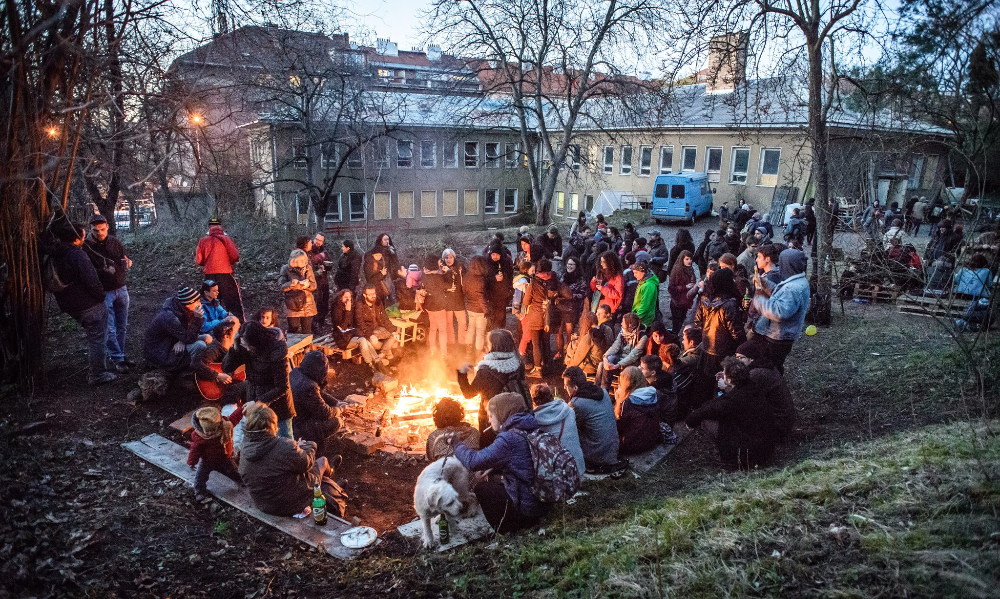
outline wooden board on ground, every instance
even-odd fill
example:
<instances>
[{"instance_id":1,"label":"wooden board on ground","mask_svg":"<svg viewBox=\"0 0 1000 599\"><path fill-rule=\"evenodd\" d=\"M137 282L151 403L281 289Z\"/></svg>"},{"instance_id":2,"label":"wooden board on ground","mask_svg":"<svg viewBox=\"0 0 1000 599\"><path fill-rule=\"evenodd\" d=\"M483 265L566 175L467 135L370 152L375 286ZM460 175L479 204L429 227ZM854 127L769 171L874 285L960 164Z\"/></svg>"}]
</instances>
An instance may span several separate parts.
<instances>
[{"instance_id":1,"label":"wooden board on ground","mask_svg":"<svg viewBox=\"0 0 1000 599\"><path fill-rule=\"evenodd\" d=\"M900 294L897 299L897 310L902 313L924 316L954 319L963 318L972 300L956 298L951 296L919 296L907 294Z\"/></svg>"},{"instance_id":2,"label":"wooden board on ground","mask_svg":"<svg viewBox=\"0 0 1000 599\"><path fill-rule=\"evenodd\" d=\"M169 427L182 433L191 428L192 428L192 417L195 410L192 410L171 423Z\"/></svg>"},{"instance_id":3,"label":"wooden board on ground","mask_svg":"<svg viewBox=\"0 0 1000 599\"><path fill-rule=\"evenodd\" d=\"M469 518L458 519L458 530L450 530L450 542L445 545L440 545L439 532L437 524L437 518L433 518L431 527L436 544L436 551L443 552L482 538L492 533L492 529L481 510L477 508L476 514ZM405 537L420 539L422 532L422 524L419 518L411 522L400 526L396 529Z\"/></svg>"},{"instance_id":4,"label":"wooden board on ground","mask_svg":"<svg viewBox=\"0 0 1000 599\"><path fill-rule=\"evenodd\" d=\"M628 457L631 469L641 474L647 473L662 462L671 451L676 447L676 444L662 444L647 452Z\"/></svg>"},{"instance_id":5,"label":"wooden board on ground","mask_svg":"<svg viewBox=\"0 0 1000 599\"><path fill-rule=\"evenodd\" d=\"M217 472L212 472L207 485L208 490L219 500L311 546L324 550L330 555L342 559L351 559L360 555L363 550L351 549L343 546L340 541L340 533L350 528L352 524L342 519L331 516L326 527L316 527L309 518L278 517L266 514L255 508L247 490ZM193 483L195 472L186 465L187 449L157 434L151 434L141 440L123 443L123 447L145 460L189 483Z\"/></svg>"}]
</instances>

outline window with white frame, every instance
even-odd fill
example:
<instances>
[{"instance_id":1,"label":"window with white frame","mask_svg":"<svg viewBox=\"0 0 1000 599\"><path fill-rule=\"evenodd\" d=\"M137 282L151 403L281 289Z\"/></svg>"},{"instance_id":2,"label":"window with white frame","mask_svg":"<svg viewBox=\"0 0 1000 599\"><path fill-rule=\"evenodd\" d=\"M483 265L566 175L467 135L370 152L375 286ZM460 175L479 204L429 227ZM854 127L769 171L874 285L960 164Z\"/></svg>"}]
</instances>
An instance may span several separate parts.
<instances>
[{"instance_id":1,"label":"window with white frame","mask_svg":"<svg viewBox=\"0 0 1000 599\"><path fill-rule=\"evenodd\" d=\"M372 144L372 151L373 163L376 168L385 169L389 168L388 140L384 138L378 138Z\"/></svg>"},{"instance_id":2,"label":"window with white frame","mask_svg":"<svg viewBox=\"0 0 1000 599\"><path fill-rule=\"evenodd\" d=\"M293 167L297 169L306 169L308 165L308 156L307 149L304 138L293 138L291 147L292 161Z\"/></svg>"},{"instance_id":3,"label":"window with white frame","mask_svg":"<svg viewBox=\"0 0 1000 599\"><path fill-rule=\"evenodd\" d=\"M709 182L719 182L720 180L721 169L723 149L720 147L706 147L706 169L707 177Z\"/></svg>"},{"instance_id":4,"label":"window with white frame","mask_svg":"<svg viewBox=\"0 0 1000 599\"><path fill-rule=\"evenodd\" d=\"M606 174L613 174L614 158L614 146L605 146L603 149L603 172Z\"/></svg>"},{"instance_id":5,"label":"window with white frame","mask_svg":"<svg viewBox=\"0 0 1000 599\"><path fill-rule=\"evenodd\" d=\"M660 146L659 167L659 174L668 174L672 172L673 152L673 146Z\"/></svg>"},{"instance_id":6,"label":"window with white frame","mask_svg":"<svg viewBox=\"0 0 1000 599\"><path fill-rule=\"evenodd\" d=\"M479 142L465 142L464 147L464 165L468 168L474 168L478 167L479 153Z\"/></svg>"},{"instance_id":7,"label":"window with white frame","mask_svg":"<svg viewBox=\"0 0 1000 599\"><path fill-rule=\"evenodd\" d=\"M687 147L682 147L682 171L693 171L696 169L697 149L696 147L689 146Z\"/></svg>"},{"instance_id":8,"label":"window with white frame","mask_svg":"<svg viewBox=\"0 0 1000 599\"><path fill-rule=\"evenodd\" d=\"M436 191L422 191L420 195L420 211L421 217L437 217L437 195Z\"/></svg>"},{"instance_id":9,"label":"window with white frame","mask_svg":"<svg viewBox=\"0 0 1000 599\"><path fill-rule=\"evenodd\" d=\"M731 160L731 173L729 182L732 184L745 185L747 182L750 152L750 148L746 147L733 147L731 150L732 155Z\"/></svg>"},{"instance_id":10,"label":"window with white frame","mask_svg":"<svg viewBox=\"0 0 1000 599\"><path fill-rule=\"evenodd\" d=\"M518 143L506 143L504 148L505 166L507 168L517 168L519 161Z\"/></svg>"},{"instance_id":11,"label":"window with white frame","mask_svg":"<svg viewBox=\"0 0 1000 599\"><path fill-rule=\"evenodd\" d=\"M362 220L366 220L366 208L367 210L366 194L362 192L351 192L349 195L349 202L350 220L355 221Z\"/></svg>"},{"instance_id":12,"label":"window with white frame","mask_svg":"<svg viewBox=\"0 0 1000 599\"><path fill-rule=\"evenodd\" d=\"M422 168L432 168L436 167L436 143L432 140L422 140L420 144L420 164Z\"/></svg>"},{"instance_id":13,"label":"window with white frame","mask_svg":"<svg viewBox=\"0 0 1000 599\"><path fill-rule=\"evenodd\" d=\"M578 213L581 209L580 202L580 198L578 193L571 193L569 198L571 210L571 214Z\"/></svg>"},{"instance_id":14,"label":"window with white frame","mask_svg":"<svg viewBox=\"0 0 1000 599\"><path fill-rule=\"evenodd\" d=\"M499 189L486 189L484 197L484 210L485 214L499 214Z\"/></svg>"},{"instance_id":15,"label":"window with white frame","mask_svg":"<svg viewBox=\"0 0 1000 599\"><path fill-rule=\"evenodd\" d=\"M485 164L486 168L500 168L500 144L496 142L487 142L485 145Z\"/></svg>"},{"instance_id":16,"label":"window with white frame","mask_svg":"<svg viewBox=\"0 0 1000 599\"><path fill-rule=\"evenodd\" d=\"M555 213L557 216L561 216L565 214L565 193L561 191L555 191Z\"/></svg>"},{"instance_id":17,"label":"window with white frame","mask_svg":"<svg viewBox=\"0 0 1000 599\"><path fill-rule=\"evenodd\" d=\"M516 189L506 188L504 194L504 213L509 214L516 213L518 205L518 190Z\"/></svg>"},{"instance_id":18,"label":"window with white frame","mask_svg":"<svg viewBox=\"0 0 1000 599\"><path fill-rule=\"evenodd\" d=\"M581 164L581 146L578 144L574 144L569 146L568 154L569 158L568 162L573 171L579 171Z\"/></svg>"},{"instance_id":19,"label":"window with white frame","mask_svg":"<svg viewBox=\"0 0 1000 599\"><path fill-rule=\"evenodd\" d=\"M341 203L341 196L338 192L330 195L327 204L327 211L323 221L329 223L332 222L339 222L342 220Z\"/></svg>"},{"instance_id":20,"label":"window with white frame","mask_svg":"<svg viewBox=\"0 0 1000 599\"><path fill-rule=\"evenodd\" d=\"M359 169L363 168L363 152L361 148L354 148L351 152L348 157L347 164L348 168L353 169Z\"/></svg>"},{"instance_id":21,"label":"window with white frame","mask_svg":"<svg viewBox=\"0 0 1000 599\"><path fill-rule=\"evenodd\" d=\"M459 164L459 142L448 142L444 144L443 149L442 163L445 168L457 168Z\"/></svg>"},{"instance_id":22,"label":"window with white frame","mask_svg":"<svg viewBox=\"0 0 1000 599\"><path fill-rule=\"evenodd\" d=\"M444 216L458 216L458 190L444 190L442 194L442 212Z\"/></svg>"},{"instance_id":23,"label":"window with white frame","mask_svg":"<svg viewBox=\"0 0 1000 599\"><path fill-rule=\"evenodd\" d=\"M758 185L772 187L777 185L781 148L763 148L761 152L760 171L760 175Z\"/></svg>"},{"instance_id":24,"label":"window with white frame","mask_svg":"<svg viewBox=\"0 0 1000 599\"><path fill-rule=\"evenodd\" d=\"M413 218L415 213L414 208L414 191L401 191L397 193L397 216L400 218L404 218L408 219Z\"/></svg>"},{"instance_id":25,"label":"window with white frame","mask_svg":"<svg viewBox=\"0 0 1000 599\"><path fill-rule=\"evenodd\" d=\"M413 164L413 141L409 140L397 140L397 168L411 168Z\"/></svg>"},{"instance_id":26,"label":"window with white frame","mask_svg":"<svg viewBox=\"0 0 1000 599\"><path fill-rule=\"evenodd\" d=\"M320 162L322 169L336 168L339 160L339 149L337 143L328 141L321 144Z\"/></svg>"},{"instance_id":27,"label":"window with white frame","mask_svg":"<svg viewBox=\"0 0 1000 599\"><path fill-rule=\"evenodd\" d=\"M463 209L465 215L478 215L479 212L478 207L478 189L473 190L464 190L463 198L464 210Z\"/></svg>"},{"instance_id":28,"label":"window with white frame","mask_svg":"<svg viewBox=\"0 0 1000 599\"><path fill-rule=\"evenodd\" d=\"M652 150L652 146L640 146L640 163L639 176L650 176L651 172Z\"/></svg>"},{"instance_id":29,"label":"window with white frame","mask_svg":"<svg viewBox=\"0 0 1000 599\"><path fill-rule=\"evenodd\" d=\"M633 147L629 145L624 145L621 147L620 162L620 175L630 175L632 172Z\"/></svg>"}]
</instances>

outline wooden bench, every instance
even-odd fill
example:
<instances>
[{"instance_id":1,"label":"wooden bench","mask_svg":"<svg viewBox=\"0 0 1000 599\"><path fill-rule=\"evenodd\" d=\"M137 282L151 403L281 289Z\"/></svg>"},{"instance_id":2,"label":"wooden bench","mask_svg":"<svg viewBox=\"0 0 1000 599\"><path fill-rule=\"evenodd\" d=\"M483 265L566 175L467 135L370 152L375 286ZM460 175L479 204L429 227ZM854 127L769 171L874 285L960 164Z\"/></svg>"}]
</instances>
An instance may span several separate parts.
<instances>
[{"instance_id":1,"label":"wooden bench","mask_svg":"<svg viewBox=\"0 0 1000 599\"><path fill-rule=\"evenodd\" d=\"M919 296L907 294L898 295L896 303L897 309L900 313L912 314L921 316L947 318L953 320L963 318L972 300L970 299L956 297L950 294L938 296Z\"/></svg>"},{"instance_id":2,"label":"wooden bench","mask_svg":"<svg viewBox=\"0 0 1000 599\"><path fill-rule=\"evenodd\" d=\"M310 350L313 344L313 334L299 334L289 333L286 340L286 344L288 348L287 357L291 368L297 367L301 362L306 352Z\"/></svg>"},{"instance_id":3,"label":"wooden bench","mask_svg":"<svg viewBox=\"0 0 1000 599\"><path fill-rule=\"evenodd\" d=\"M854 288L854 298L859 299L866 299L872 302L879 302L890 303L895 302L899 294L898 289L894 286L871 285L859 283L855 283Z\"/></svg>"}]
</instances>

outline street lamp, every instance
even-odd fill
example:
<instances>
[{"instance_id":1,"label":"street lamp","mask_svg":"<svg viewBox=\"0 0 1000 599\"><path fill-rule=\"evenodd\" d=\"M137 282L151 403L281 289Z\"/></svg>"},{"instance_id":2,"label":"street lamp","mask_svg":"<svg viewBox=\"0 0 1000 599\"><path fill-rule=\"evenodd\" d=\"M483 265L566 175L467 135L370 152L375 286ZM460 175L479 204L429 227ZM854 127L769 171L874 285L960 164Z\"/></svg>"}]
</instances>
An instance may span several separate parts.
<instances>
[{"instance_id":1,"label":"street lamp","mask_svg":"<svg viewBox=\"0 0 1000 599\"><path fill-rule=\"evenodd\" d=\"M189 113L189 120L193 125L200 126L203 124L203 118L201 114L195 113Z\"/></svg>"},{"instance_id":2,"label":"street lamp","mask_svg":"<svg viewBox=\"0 0 1000 599\"><path fill-rule=\"evenodd\" d=\"M58 137L59 133L59 129L57 127L53 126L49 126L46 130L47 137L54 138Z\"/></svg>"}]
</instances>

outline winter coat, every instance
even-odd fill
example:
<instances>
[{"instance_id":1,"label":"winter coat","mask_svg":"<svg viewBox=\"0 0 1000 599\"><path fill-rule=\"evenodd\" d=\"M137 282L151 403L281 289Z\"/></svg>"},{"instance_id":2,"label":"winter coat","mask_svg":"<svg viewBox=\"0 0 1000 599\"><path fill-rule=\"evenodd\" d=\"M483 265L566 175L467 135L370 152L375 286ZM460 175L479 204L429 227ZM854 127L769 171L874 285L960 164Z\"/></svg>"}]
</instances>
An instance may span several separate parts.
<instances>
[{"instance_id":1,"label":"winter coat","mask_svg":"<svg viewBox=\"0 0 1000 599\"><path fill-rule=\"evenodd\" d=\"M331 322L334 327L332 334L335 342L339 348L346 349L354 337L360 336L355 329L355 310L356 306L352 301L352 308L350 311L346 310L342 302L335 301L331 310Z\"/></svg>"},{"instance_id":2,"label":"winter coat","mask_svg":"<svg viewBox=\"0 0 1000 599\"><path fill-rule=\"evenodd\" d=\"M445 309L449 311L461 312L466 310L466 304L464 288L465 268L456 260L452 267L449 267L448 272L442 272L442 277L445 284Z\"/></svg>"},{"instance_id":3,"label":"winter coat","mask_svg":"<svg viewBox=\"0 0 1000 599\"><path fill-rule=\"evenodd\" d=\"M314 473L316 444L308 441L303 449L290 439L273 435L266 431L250 431L245 433L240 456L239 471L256 507L267 514L289 517L298 514L311 504L315 484L321 481ZM331 514L344 515L346 494L329 479L323 479L322 485L328 500L327 508ZM330 505L329 491L331 486L335 492L336 505Z\"/></svg>"},{"instance_id":4,"label":"winter coat","mask_svg":"<svg viewBox=\"0 0 1000 599\"><path fill-rule=\"evenodd\" d=\"M470 399L478 395L480 399L479 418L478 422L480 431L484 431L489 425L487 406L490 400L498 394L508 392L519 392L525 399L525 406L530 405L530 397L525 379L525 368L515 352L492 352L485 355L478 365L474 379L470 382L467 373L458 372L457 379L464 397Z\"/></svg>"},{"instance_id":5,"label":"winter coat","mask_svg":"<svg viewBox=\"0 0 1000 599\"><path fill-rule=\"evenodd\" d=\"M382 328L391 333L395 331L395 327L389 318L381 301L378 300L370 307L363 298L359 298L354 304L354 313L356 332L356 336L370 338L375 332L377 328Z\"/></svg>"},{"instance_id":6,"label":"winter coat","mask_svg":"<svg viewBox=\"0 0 1000 599\"><path fill-rule=\"evenodd\" d=\"M578 366L587 374L594 374L603 357L612 334L609 326L605 326L582 331L577 339L570 342L565 361L565 367ZM607 342L601 335L608 334Z\"/></svg>"},{"instance_id":7,"label":"winter coat","mask_svg":"<svg viewBox=\"0 0 1000 599\"><path fill-rule=\"evenodd\" d=\"M423 309L429 312L443 311L447 310L447 284L441 272L424 273L421 281L422 287L427 293L423 303Z\"/></svg>"},{"instance_id":8,"label":"winter coat","mask_svg":"<svg viewBox=\"0 0 1000 599\"><path fill-rule=\"evenodd\" d=\"M488 302L487 291L488 285L485 273L481 273L473 272L470 266L470 271L465 274L464 279L464 288L466 308L469 312L480 314L484 314L487 312Z\"/></svg>"},{"instance_id":9,"label":"winter coat","mask_svg":"<svg viewBox=\"0 0 1000 599\"><path fill-rule=\"evenodd\" d=\"M273 337L269 346L255 351L248 350L239 342L235 343L223 359L222 366L224 372L231 374L240 366L245 366L246 380L244 384L246 401L254 401L269 406L276 414L279 422L293 418L296 414L290 389L287 355L288 351L285 342Z\"/></svg>"},{"instance_id":10,"label":"winter coat","mask_svg":"<svg viewBox=\"0 0 1000 599\"><path fill-rule=\"evenodd\" d=\"M551 273L540 273L533 276L522 302L527 309L526 314L522 322L522 326L525 331L543 330L548 323L547 319L555 312L556 308L554 302L558 296L559 282Z\"/></svg>"},{"instance_id":11,"label":"winter coat","mask_svg":"<svg viewBox=\"0 0 1000 599\"><path fill-rule=\"evenodd\" d=\"M669 274L672 270L678 259L681 252L685 250L690 251L693 256L696 250L693 241L688 243L676 244L670 249L669 258L664 271Z\"/></svg>"},{"instance_id":12,"label":"winter coat","mask_svg":"<svg viewBox=\"0 0 1000 599\"><path fill-rule=\"evenodd\" d=\"M729 251L729 246L725 238L726 237L717 237L716 239L710 242L706 249L706 254L709 260L713 260L717 261L721 256Z\"/></svg>"},{"instance_id":13,"label":"winter coat","mask_svg":"<svg viewBox=\"0 0 1000 599\"><path fill-rule=\"evenodd\" d=\"M629 366L634 366L638 364L644 352L648 339L644 332L641 330L636 333L634 345L625 339L624 335L620 333L610 347L605 353L604 357L617 364L623 369Z\"/></svg>"},{"instance_id":14,"label":"winter coat","mask_svg":"<svg viewBox=\"0 0 1000 599\"><path fill-rule=\"evenodd\" d=\"M755 332L774 340L793 340L799 338L804 330L805 317L810 305L810 286L805 274L804 256L785 255L792 250L784 250L779 258L779 270L785 278L777 285L769 298L759 294L754 297L753 306L761 315L755 326Z\"/></svg>"},{"instance_id":15,"label":"winter coat","mask_svg":"<svg viewBox=\"0 0 1000 599\"><path fill-rule=\"evenodd\" d=\"M312 351L306 354L298 367L292 370L289 380L296 413L293 423L293 429L297 436L320 444L340 429L341 423L339 418L341 411L337 406L337 400L323 391L327 382L328 362L326 357L322 352Z\"/></svg>"},{"instance_id":16,"label":"winter coat","mask_svg":"<svg viewBox=\"0 0 1000 599\"><path fill-rule=\"evenodd\" d=\"M621 414L617 422L617 430L620 441L620 453L628 455L641 453L651 450L663 442L660 426L660 411L657 392L654 387L648 386L635 389L624 402L621 409Z\"/></svg>"},{"instance_id":17,"label":"winter coat","mask_svg":"<svg viewBox=\"0 0 1000 599\"><path fill-rule=\"evenodd\" d=\"M669 251L665 243L661 238L658 245L654 247L651 242L647 247L647 251L650 255L650 263L653 267L653 271L659 279L664 280L669 271L666 271L666 266L669 261Z\"/></svg>"},{"instance_id":18,"label":"winter coat","mask_svg":"<svg viewBox=\"0 0 1000 599\"><path fill-rule=\"evenodd\" d=\"M556 256L562 256L563 250L563 242L561 236L557 232L554 238L550 238L547 233L542 235L537 239L536 243L542 248L544 257L550 259ZM533 254L532 258L535 258L534 253Z\"/></svg>"},{"instance_id":19,"label":"winter coat","mask_svg":"<svg viewBox=\"0 0 1000 599\"><path fill-rule=\"evenodd\" d=\"M345 253L342 253L338 261L337 270L334 276L334 283L337 289L348 289L355 290L360 281L362 262L362 256L356 250L352 249Z\"/></svg>"},{"instance_id":20,"label":"winter coat","mask_svg":"<svg viewBox=\"0 0 1000 599\"><path fill-rule=\"evenodd\" d=\"M632 311L638 286L638 282L631 269L626 269L623 274L623 289L622 298L616 313L616 320L620 321L621 317L627 312Z\"/></svg>"},{"instance_id":21,"label":"winter coat","mask_svg":"<svg viewBox=\"0 0 1000 599\"><path fill-rule=\"evenodd\" d=\"M126 255L124 247L117 237L109 235L102 241L97 241L92 233L87 236L84 247L94 265L105 291L112 291L123 287L126 283L127 274Z\"/></svg>"},{"instance_id":22,"label":"winter coat","mask_svg":"<svg viewBox=\"0 0 1000 599\"><path fill-rule=\"evenodd\" d=\"M145 359L155 366L168 370L174 370L186 367L190 357L185 353L174 353L173 346L179 341L189 345L199 339L203 316L190 311L177 298L171 297L166 300L158 313L145 331L143 349Z\"/></svg>"},{"instance_id":23,"label":"winter coat","mask_svg":"<svg viewBox=\"0 0 1000 599\"><path fill-rule=\"evenodd\" d=\"M584 308L585 301L590 295L590 291L588 283L582 275L575 278L566 273L560 289L559 296L556 300L556 306L562 315L564 320L574 322L578 320Z\"/></svg>"},{"instance_id":24,"label":"winter coat","mask_svg":"<svg viewBox=\"0 0 1000 599\"><path fill-rule=\"evenodd\" d=\"M634 300L632 310L638 317L643 326L649 326L654 322L658 299L660 282L657 276L650 271L643 280L639 283Z\"/></svg>"},{"instance_id":25,"label":"winter coat","mask_svg":"<svg viewBox=\"0 0 1000 599\"><path fill-rule=\"evenodd\" d=\"M739 463L745 466L753 467L765 462L770 458L777 440L774 412L768 405L768 399L760 386L751 381L739 388L729 391L722 396L709 401L688 416L686 422L691 428L696 427L704 420L718 421L718 431L716 443L721 459L728 463Z\"/></svg>"},{"instance_id":26,"label":"winter coat","mask_svg":"<svg viewBox=\"0 0 1000 599\"><path fill-rule=\"evenodd\" d=\"M67 285L64 290L53 294L61 311L75 318L79 317L81 313L105 301L105 290L93 263L83 249L59 241L55 246L52 255L57 273L61 281Z\"/></svg>"},{"instance_id":27,"label":"winter coat","mask_svg":"<svg viewBox=\"0 0 1000 599\"><path fill-rule=\"evenodd\" d=\"M467 468L472 471L491 469L500 474L507 494L518 508L521 514L530 517L540 516L545 512L545 508L535 497L532 490L535 477L535 471L528 440L523 434L538 429L538 423L534 415L529 412L520 412L509 417L503 424L494 442L483 449L477 451L461 443L455 447L455 457Z\"/></svg>"},{"instance_id":28,"label":"winter coat","mask_svg":"<svg viewBox=\"0 0 1000 599\"><path fill-rule=\"evenodd\" d=\"M312 268L307 265L304 269L294 268L285 263L280 270L278 282L282 290L286 295L286 309L288 318L316 316L317 310L314 294L318 287ZM287 306L287 295L296 291L302 291L305 295L305 306L299 310L294 310ZM300 281L308 281L308 288L304 289L299 288L291 289L292 279Z\"/></svg>"},{"instance_id":29,"label":"winter coat","mask_svg":"<svg viewBox=\"0 0 1000 599\"><path fill-rule=\"evenodd\" d=\"M992 274L988 268L982 268L974 270L963 267L956 272L954 276L955 284L953 290L956 293L976 297L988 297L992 278Z\"/></svg>"},{"instance_id":30,"label":"winter coat","mask_svg":"<svg viewBox=\"0 0 1000 599\"><path fill-rule=\"evenodd\" d=\"M694 301L694 296L688 294L689 290L687 286L692 283L696 283L692 271L677 271L669 280L668 291L671 298L671 314L675 313L675 309L684 312L690 309Z\"/></svg>"},{"instance_id":31,"label":"winter coat","mask_svg":"<svg viewBox=\"0 0 1000 599\"><path fill-rule=\"evenodd\" d=\"M575 412L567 403L560 399L556 399L535 408L534 413L537 423L541 429L559 439L561 445L572 454L576 462L580 474L585 473L586 467L577 427Z\"/></svg>"},{"instance_id":32,"label":"winter coat","mask_svg":"<svg viewBox=\"0 0 1000 599\"><path fill-rule=\"evenodd\" d=\"M797 415L790 391L781 373L776 369L771 367L763 368L752 364L750 374L752 383L757 386L771 418L774 434L777 440L786 440L791 437L797 419Z\"/></svg>"},{"instance_id":33,"label":"winter coat","mask_svg":"<svg viewBox=\"0 0 1000 599\"><path fill-rule=\"evenodd\" d=\"M221 437L213 438L206 438L202 436L203 430L199 421L192 412L191 423L194 430L191 437L187 464L192 467L197 465L200 460L213 465L223 463L234 455L233 441L231 436L227 443L223 444ZM243 409L241 404L228 416L221 417L235 426L241 421L243 414Z\"/></svg>"},{"instance_id":34,"label":"winter coat","mask_svg":"<svg viewBox=\"0 0 1000 599\"><path fill-rule=\"evenodd\" d=\"M218 299L209 302L202 299L201 303L204 314L204 321L201 328L201 333L210 333L215 326L223 322L230 316L230 312L223 307Z\"/></svg>"},{"instance_id":35,"label":"winter coat","mask_svg":"<svg viewBox=\"0 0 1000 599\"><path fill-rule=\"evenodd\" d=\"M202 267L205 275L218 274L230 274L234 271L232 265L239 261L239 252L234 242L226 235L221 226L212 224L209 228L209 233L199 241L196 251L196 263Z\"/></svg>"},{"instance_id":36,"label":"winter coat","mask_svg":"<svg viewBox=\"0 0 1000 599\"><path fill-rule=\"evenodd\" d=\"M579 387L570 402L575 414L579 439L585 462L590 468L613 465L618 462L619 439L614 410L614 404L607 391L592 383L588 382Z\"/></svg>"},{"instance_id":37,"label":"winter coat","mask_svg":"<svg viewBox=\"0 0 1000 599\"><path fill-rule=\"evenodd\" d=\"M747 339L744 329L744 316L737 300L733 298L713 299L709 302L703 302L699 304L694 323L703 330L703 337L702 346L705 353L717 358L735 355L737 347Z\"/></svg>"},{"instance_id":38,"label":"winter coat","mask_svg":"<svg viewBox=\"0 0 1000 599\"><path fill-rule=\"evenodd\" d=\"M493 310L499 311L499 308L508 306L514 294L513 287L513 262L508 254L504 252L498 262L493 262L487 254L488 267L485 277L486 287L490 304ZM496 274L503 274L503 281L496 281Z\"/></svg>"},{"instance_id":39,"label":"winter coat","mask_svg":"<svg viewBox=\"0 0 1000 599\"><path fill-rule=\"evenodd\" d=\"M611 309L612 314L616 313L621 304L624 292L624 283L622 275L617 275L610 280L602 284L599 288L601 292L601 298L600 303L609 305ZM594 291L598 290L598 286L596 276L591 282L591 290Z\"/></svg>"},{"instance_id":40,"label":"winter coat","mask_svg":"<svg viewBox=\"0 0 1000 599\"><path fill-rule=\"evenodd\" d=\"M316 248L315 244L312 249L307 254L318 285L328 285L329 274L325 262L329 260L325 246Z\"/></svg>"}]
</instances>

